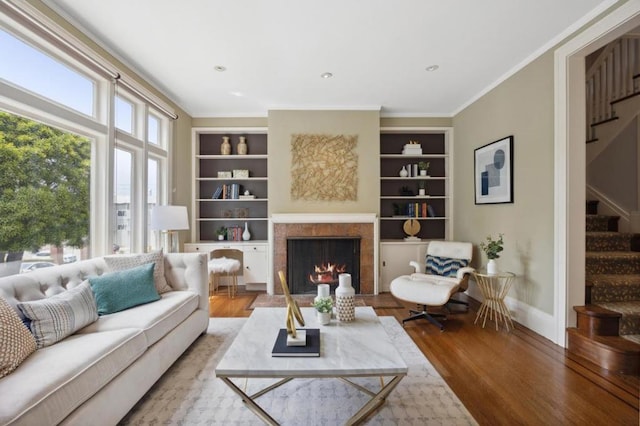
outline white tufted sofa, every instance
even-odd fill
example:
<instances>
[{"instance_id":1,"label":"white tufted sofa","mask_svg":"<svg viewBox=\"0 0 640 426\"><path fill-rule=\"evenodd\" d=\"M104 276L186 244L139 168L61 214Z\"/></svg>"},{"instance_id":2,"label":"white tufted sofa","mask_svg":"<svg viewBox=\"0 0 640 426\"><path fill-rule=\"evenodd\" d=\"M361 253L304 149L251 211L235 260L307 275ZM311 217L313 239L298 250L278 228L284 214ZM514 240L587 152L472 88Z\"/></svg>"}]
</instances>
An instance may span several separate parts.
<instances>
[{"instance_id":1,"label":"white tufted sofa","mask_svg":"<svg viewBox=\"0 0 640 426\"><path fill-rule=\"evenodd\" d=\"M15 371L0 379L0 425L53 425L57 424L90 425L115 425L209 325L207 254L180 254L164 255L165 278L173 290L162 294L160 300L102 317L95 322L57 343L37 350L26 359ZM51 296L79 284L89 276L100 275L108 269L103 257L89 260L37 270L30 273L0 278L0 295L15 307L19 301L29 301Z\"/></svg>"}]
</instances>

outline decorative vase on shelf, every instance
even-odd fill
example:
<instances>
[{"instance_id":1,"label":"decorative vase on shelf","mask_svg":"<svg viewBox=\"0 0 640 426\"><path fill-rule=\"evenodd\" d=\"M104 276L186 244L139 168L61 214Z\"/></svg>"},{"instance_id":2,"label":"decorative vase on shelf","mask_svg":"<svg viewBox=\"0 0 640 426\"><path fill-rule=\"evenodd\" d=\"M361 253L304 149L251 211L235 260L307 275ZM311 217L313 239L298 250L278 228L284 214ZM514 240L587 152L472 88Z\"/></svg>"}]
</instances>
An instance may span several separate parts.
<instances>
[{"instance_id":1,"label":"decorative vase on shelf","mask_svg":"<svg viewBox=\"0 0 640 426\"><path fill-rule=\"evenodd\" d=\"M225 136L222 137L223 141L221 145L221 155L230 155L231 153L231 145L229 141L229 137Z\"/></svg>"},{"instance_id":2,"label":"decorative vase on shelf","mask_svg":"<svg viewBox=\"0 0 640 426\"><path fill-rule=\"evenodd\" d=\"M487 273L491 275L492 275L496 274L498 270L496 261L494 260L496 259L489 259L488 263L487 264Z\"/></svg>"},{"instance_id":3,"label":"decorative vase on shelf","mask_svg":"<svg viewBox=\"0 0 640 426\"><path fill-rule=\"evenodd\" d=\"M408 176L408 172L405 167L404 165L399 173L400 177L406 177Z\"/></svg>"},{"instance_id":4,"label":"decorative vase on shelf","mask_svg":"<svg viewBox=\"0 0 640 426\"><path fill-rule=\"evenodd\" d=\"M339 285L335 291L337 319L343 322L349 322L355 320L355 291L351 284L351 275L347 273L343 273L338 275L339 281Z\"/></svg>"},{"instance_id":5,"label":"decorative vase on shelf","mask_svg":"<svg viewBox=\"0 0 640 426\"><path fill-rule=\"evenodd\" d=\"M244 136L240 136L239 138L239 142L237 146L237 154L240 155L246 155L247 153L247 148L246 139Z\"/></svg>"},{"instance_id":6,"label":"decorative vase on shelf","mask_svg":"<svg viewBox=\"0 0 640 426\"><path fill-rule=\"evenodd\" d=\"M250 240L251 236L251 235L248 229L248 225L246 221L245 224L244 232L242 233L242 237L244 241L246 241Z\"/></svg>"}]
</instances>

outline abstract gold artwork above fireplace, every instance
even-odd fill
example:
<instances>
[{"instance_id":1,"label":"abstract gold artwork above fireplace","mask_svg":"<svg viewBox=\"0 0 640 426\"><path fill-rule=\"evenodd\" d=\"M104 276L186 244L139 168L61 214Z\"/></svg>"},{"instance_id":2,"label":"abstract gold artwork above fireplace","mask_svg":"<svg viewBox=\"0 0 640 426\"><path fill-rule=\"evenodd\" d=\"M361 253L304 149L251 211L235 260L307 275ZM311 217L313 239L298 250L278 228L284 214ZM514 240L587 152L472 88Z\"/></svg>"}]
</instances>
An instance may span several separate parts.
<instances>
[{"instance_id":1,"label":"abstract gold artwork above fireplace","mask_svg":"<svg viewBox=\"0 0 640 426\"><path fill-rule=\"evenodd\" d=\"M291 144L292 159L291 176L291 196L293 200L320 201L357 201L358 173L358 160L356 149L358 139L357 135L295 134L293 134Z\"/></svg>"}]
</instances>

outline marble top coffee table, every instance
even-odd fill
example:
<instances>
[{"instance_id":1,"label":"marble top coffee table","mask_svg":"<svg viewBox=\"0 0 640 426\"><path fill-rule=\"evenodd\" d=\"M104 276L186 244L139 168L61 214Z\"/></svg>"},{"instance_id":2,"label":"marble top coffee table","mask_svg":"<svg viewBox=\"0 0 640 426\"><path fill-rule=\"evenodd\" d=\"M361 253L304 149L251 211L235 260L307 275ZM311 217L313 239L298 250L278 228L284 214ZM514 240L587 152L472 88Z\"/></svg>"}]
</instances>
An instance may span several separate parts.
<instances>
[{"instance_id":1,"label":"marble top coffee table","mask_svg":"<svg viewBox=\"0 0 640 426\"><path fill-rule=\"evenodd\" d=\"M256 401L258 397L295 378L339 378L353 385L361 391L372 397L346 424L356 424L361 422L384 403L387 396L407 373L407 366L382 326L372 307L356 307L356 321L344 323L333 320L330 325L322 326L317 322L314 308L301 308L305 323L305 328L320 328L321 350L320 357L272 357L271 352L279 330L285 327L286 308L256 308L215 369L215 374L240 396L250 409L267 424L275 425L279 423L261 408ZM231 378L280 378L283 379L253 395L248 395L232 382ZM381 387L377 394L347 380L351 377L366 377L364 376L391 377L386 383L381 378Z\"/></svg>"}]
</instances>

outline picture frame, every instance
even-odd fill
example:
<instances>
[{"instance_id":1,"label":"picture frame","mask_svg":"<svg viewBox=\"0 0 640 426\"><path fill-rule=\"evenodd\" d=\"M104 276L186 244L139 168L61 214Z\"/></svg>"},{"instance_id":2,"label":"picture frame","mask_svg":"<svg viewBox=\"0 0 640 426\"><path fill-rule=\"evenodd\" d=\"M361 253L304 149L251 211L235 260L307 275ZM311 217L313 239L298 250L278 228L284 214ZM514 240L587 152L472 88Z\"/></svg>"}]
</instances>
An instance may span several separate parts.
<instances>
[{"instance_id":1,"label":"picture frame","mask_svg":"<svg viewBox=\"0 0 640 426\"><path fill-rule=\"evenodd\" d=\"M513 173L513 147L514 137L511 135L475 149L474 154L475 200L475 204L491 204L514 203Z\"/></svg>"}]
</instances>

